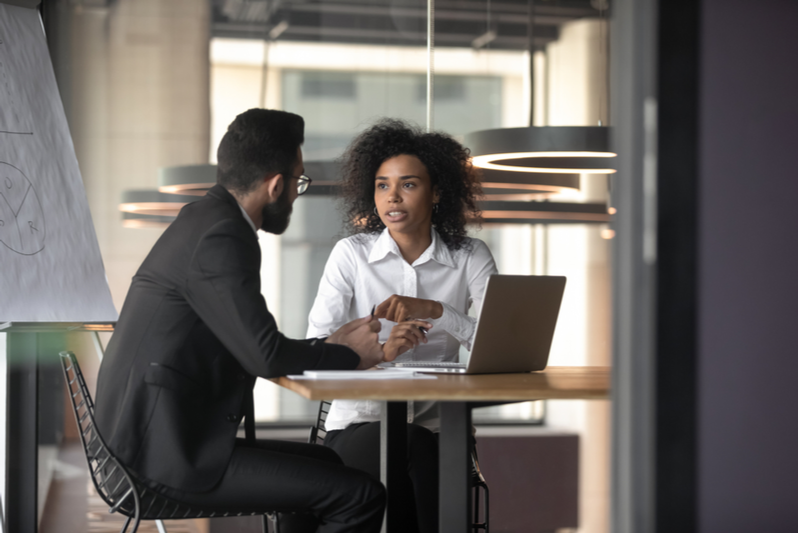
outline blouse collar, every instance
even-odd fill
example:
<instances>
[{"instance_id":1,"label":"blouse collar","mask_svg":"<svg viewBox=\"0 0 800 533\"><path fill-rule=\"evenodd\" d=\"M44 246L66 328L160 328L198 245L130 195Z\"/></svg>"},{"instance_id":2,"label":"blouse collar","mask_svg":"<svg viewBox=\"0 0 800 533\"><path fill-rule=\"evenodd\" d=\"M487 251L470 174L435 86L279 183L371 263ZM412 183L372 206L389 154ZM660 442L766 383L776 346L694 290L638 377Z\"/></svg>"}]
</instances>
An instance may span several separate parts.
<instances>
[{"instance_id":1,"label":"blouse collar","mask_svg":"<svg viewBox=\"0 0 800 533\"><path fill-rule=\"evenodd\" d=\"M415 266L423 264L430 260L433 260L445 266L455 268L456 264L451 251L446 245L434 228L431 228L431 243L429 246L411 266ZM402 258L402 255L397 244L390 234L388 228L385 228L376 240L369 255L368 262L372 263L383 259L387 254L392 253Z\"/></svg>"}]
</instances>

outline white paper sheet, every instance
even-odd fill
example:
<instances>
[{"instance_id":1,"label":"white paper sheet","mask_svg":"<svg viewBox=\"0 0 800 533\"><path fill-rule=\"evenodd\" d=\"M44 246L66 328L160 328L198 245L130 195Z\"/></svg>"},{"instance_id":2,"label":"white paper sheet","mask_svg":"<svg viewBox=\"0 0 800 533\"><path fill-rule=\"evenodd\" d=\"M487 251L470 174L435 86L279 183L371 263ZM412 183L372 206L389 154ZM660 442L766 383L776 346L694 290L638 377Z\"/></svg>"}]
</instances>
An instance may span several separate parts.
<instances>
[{"instance_id":1,"label":"white paper sheet","mask_svg":"<svg viewBox=\"0 0 800 533\"><path fill-rule=\"evenodd\" d=\"M333 379L360 380L381 380L404 379L436 379L435 376L413 372L394 370L375 370L371 371L349 370L306 370L303 375L291 375L286 377L295 380L329 380Z\"/></svg>"},{"instance_id":2,"label":"white paper sheet","mask_svg":"<svg viewBox=\"0 0 800 533\"><path fill-rule=\"evenodd\" d=\"M34 10L0 3L0 322L109 322L117 320L117 313L113 305L72 142L56 83L38 12Z\"/></svg>"}]
</instances>

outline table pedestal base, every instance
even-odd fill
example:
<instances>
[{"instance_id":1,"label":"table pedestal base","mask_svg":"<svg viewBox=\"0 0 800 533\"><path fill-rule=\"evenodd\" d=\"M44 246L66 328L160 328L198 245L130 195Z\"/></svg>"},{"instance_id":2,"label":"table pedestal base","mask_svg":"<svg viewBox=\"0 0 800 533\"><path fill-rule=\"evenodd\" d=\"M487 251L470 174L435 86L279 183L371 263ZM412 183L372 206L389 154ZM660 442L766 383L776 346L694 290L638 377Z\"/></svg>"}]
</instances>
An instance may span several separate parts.
<instances>
[{"instance_id":1,"label":"table pedestal base","mask_svg":"<svg viewBox=\"0 0 800 533\"><path fill-rule=\"evenodd\" d=\"M397 503L402 500L397 495L397 488L404 486L400 481L403 476L407 476L407 402L384 402L381 411L380 437L381 441L381 457L380 462L381 480L387 490L387 508L381 533L399 533L398 524L402 523L398 515L409 512Z\"/></svg>"},{"instance_id":2,"label":"table pedestal base","mask_svg":"<svg viewBox=\"0 0 800 533\"><path fill-rule=\"evenodd\" d=\"M439 532L444 533L463 533L470 530L471 505L470 490L471 464L470 457L470 443L472 431L470 405L466 402L441 402L439 406L441 425L439 440L440 481L439 496L440 515L439 520Z\"/></svg>"}]
</instances>

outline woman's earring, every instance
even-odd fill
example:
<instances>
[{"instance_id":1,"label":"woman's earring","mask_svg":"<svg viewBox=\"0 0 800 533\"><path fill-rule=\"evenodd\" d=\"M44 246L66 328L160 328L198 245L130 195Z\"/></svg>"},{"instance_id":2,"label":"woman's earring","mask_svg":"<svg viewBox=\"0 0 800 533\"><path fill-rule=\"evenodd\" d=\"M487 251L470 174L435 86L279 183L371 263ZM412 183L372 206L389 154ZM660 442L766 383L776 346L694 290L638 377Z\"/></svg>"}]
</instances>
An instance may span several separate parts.
<instances>
[{"instance_id":1,"label":"woman's earring","mask_svg":"<svg viewBox=\"0 0 800 533\"><path fill-rule=\"evenodd\" d=\"M437 203L435 203L433 208L433 212L436 213L438 213L439 208L439 204Z\"/></svg>"},{"instance_id":2,"label":"woman's earring","mask_svg":"<svg viewBox=\"0 0 800 533\"><path fill-rule=\"evenodd\" d=\"M375 206L373 210L375 215L378 215L377 206Z\"/></svg>"}]
</instances>

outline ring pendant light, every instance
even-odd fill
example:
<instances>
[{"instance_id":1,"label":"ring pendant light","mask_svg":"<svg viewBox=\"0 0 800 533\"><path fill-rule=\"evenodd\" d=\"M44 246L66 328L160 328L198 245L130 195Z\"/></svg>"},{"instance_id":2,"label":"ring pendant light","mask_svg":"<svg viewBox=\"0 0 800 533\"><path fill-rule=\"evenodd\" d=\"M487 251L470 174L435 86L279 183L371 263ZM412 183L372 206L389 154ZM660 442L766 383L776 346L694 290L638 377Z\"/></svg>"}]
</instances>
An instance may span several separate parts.
<instances>
[{"instance_id":1,"label":"ring pendant light","mask_svg":"<svg viewBox=\"0 0 800 533\"><path fill-rule=\"evenodd\" d=\"M530 60L529 77L531 96L531 112L528 128L503 128L478 131L465 135L465 143L472 152L474 166L481 168L512 172L570 174L612 174L617 172L610 163L617 154L609 150L609 129L598 119L599 126L533 126L534 91L533 44L533 19L535 15L534 0L529 0L528 32Z\"/></svg>"},{"instance_id":2,"label":"ring pendant light","mask_svg":"<svg viewBox=\"0 0 800 533\"><path fill-rule=\"evenodd\" d=\"M555 194L570 191L576 192L580 190L580 176L576 174L538 174L532 178L529 174L501 171L493 169L483 169L481 173L482 181L482 188L487 200L543 200Z\"/></svg>"},{"instance_id":3,"label":"ring pendant light","mask_svg":"<svg viewBox=\"0 0 800 533\"><path fill-rule=\"evenodd\" d=\"M476 149L483 151L489 145L497 144L497 136L492 134L486 135L482 131L466 135L465 144L470 147L473 156L472 161L475 166L482 169L482 187L488 201L526 201L543 200L555 194L571 191L580 191L580 177L578 172L548 172L547 167L542 167L539 172L534 172L517 164L517 171L509 171L508 165L496 163L494 157L488 159L481 155L476 156ZM528 44L529 48L529 73L531 84L529 126L534 125L534 112L535 106L533 78L535 70L532 28L533 6L529 4ZM499 145L504 156L500 161L517 158L518 154L508 152L509 143L517 142L519 136L502 129L500 136ZM487 0L487 10L486 35L497 35L490 22L491 12L491 0ZM488 45L490 41L480 43L482 47ZM517 128L521 130L527 130L527 128Z\"/></svg>"},{"instance_id":4,"label":"ring pendant light","mask_svg":"<svg viewBox=\"0 0 800 533\"><path fill-rule=\"evenodd\" d=\"M482 211L481 220L487 224L604 224L609 222L611 218L604 203L533 202L519 201L483 201L478 204Z\"/></svg>"},{"instance_id":5,"label":"ring pendant light","mask_svg":"<svg viewBox=\"0 0 800 533\"><path fill-rule=\"evenodd\" d=\"M123 227L132 228L159 227L165 227L176 217L181 208L187 204L199 199L198 195L189 195L167 194L151 189L143 190L130 190L122 192L122 201L117 207L122 213Z\"/></svg>"},{"instance_id":6,"label":"ring pendant light","mask_svg":"<svg viewBox=\"0 0 800 533\"><path fill-rule=\"evenodd\" d=\"M608 150L609 129L601 126L530 126L525 127L484 130L467 134L464 142L470 147L475 167L513 172L560 174L578 174L582 173L603 174L611 174L617 171L609 164L616 154Z\"/></svg>"},{"instance_id":7,"label":"ring pendant light","mask_svg":"<svg viewBox=\"0 0 800 533\"><path fill-rule=\"evenodd\" d=\"M186 165L160 168L158 172L158 191L162 193L201 196L205 194L208 190L216 184L216 178L217 166L213 164L201 164L199 165Z\"/></svg>"},{"instance_id":8,"label":"ring pendant light","mask_svg":"<svg viewBox=\"0 0 800 533\"><path fill-rule=\"evenodd\" d=\"M146 215L136 213L122 212L122 227L131 229L154 228L165 228L174 221L175 217L171 216Z\"/></svg>"}]
</instances>

